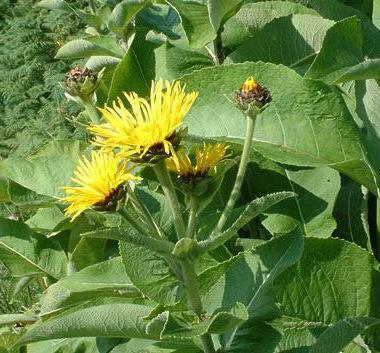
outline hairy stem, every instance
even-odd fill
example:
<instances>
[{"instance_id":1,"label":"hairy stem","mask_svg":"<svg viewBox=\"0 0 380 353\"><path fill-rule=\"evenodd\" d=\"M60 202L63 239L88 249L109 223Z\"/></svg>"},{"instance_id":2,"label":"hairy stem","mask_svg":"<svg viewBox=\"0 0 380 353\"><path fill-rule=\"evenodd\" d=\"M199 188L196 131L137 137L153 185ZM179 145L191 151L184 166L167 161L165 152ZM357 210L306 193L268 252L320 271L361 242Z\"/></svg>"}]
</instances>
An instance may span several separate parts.
<instances>
[{"instance_id":1,"label":"hairy stem","mask_svg":"<svg viewBox=\"0 0 380 353\"><path fill-rule=\"evenodd\" d=\"M242 153L235 182L232 190L224 210L212 234L216 236L220 234L238 198L244 178L249 158L249 153L252 141L254 121L250 118L246 116L246 134Z\"/></svg>"},{"instance_id":2,"label":"hairy stem","mask_svg":"<svg viewBox=\"0 0 380 353\"><path fill-rule=\"evenodd\" d=\"M202 303L199 291L199 284L197 276L195 272L194 265L189 259L185 259L181 261L182 274L190 307L202 321L204 312ZM201 336L202 345L205 353L215 353L215 350L212 339L210 334L206 334Z\"/></svg>"},{"instance_id":3,"label":"hairy stem","mask_svg":"<svg viewBox=\"0 0 380 353\"><path fill-rule=\"evenodd\" d=\"M99 124L100 122L100 115L97 109L93 103L90 96L86 98L82 98L82 101L86 111L92 123Z\"/></svg>"},{"instance_id":4,"label":"hairy stem","mask_svg":"<svg viewBox=\"0 0 380 353\"><path fill-rule=\"evenodd\" d=\"M189 202L190 206L188 222L187 229L187 236L190 238L195 238L196 219L198 210L198 204L196 199L194 196L190 196L190 200Z\"/></svg>"},{"instance_id":5,"label":"hairy stem","mask_svg":"<svg viewBox=\"0 0 380 353\"><path fill-rule=\"evenodd\" d=\"M170 207L173 215L176 232L179 239L186 237L186 231L183 218L177 196L174 186L167 169L166 164L164 159L160 163L155 164L153 168L159 181Z\"/></svg>"}]
</instances>

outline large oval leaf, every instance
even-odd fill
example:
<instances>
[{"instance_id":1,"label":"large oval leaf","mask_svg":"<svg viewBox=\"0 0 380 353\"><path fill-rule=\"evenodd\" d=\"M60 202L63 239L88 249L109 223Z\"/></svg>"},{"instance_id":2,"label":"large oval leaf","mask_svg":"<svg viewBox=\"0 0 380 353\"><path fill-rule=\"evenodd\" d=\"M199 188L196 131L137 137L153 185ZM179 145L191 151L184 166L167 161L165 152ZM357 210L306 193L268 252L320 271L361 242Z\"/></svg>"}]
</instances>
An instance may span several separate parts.
<instances>
[{"instance_id":1,"label":"large oval leaf","mask_svg":"<svg viewBox=\"0 0 380 353\"><path fill-rule=\"evenodd\" d=\"M269 88L273 99L268 108L256 118L253 147L268 158L287 164L302 166L328 165L349 176L373 191L375 190L372 173L366 162L360 133L338 90L321 82L303 79L293 71L283 66L266 63L245 63L204 69L183 77L183 81L187 84L187 89L199 91L199 98L187 117L190 134L200 138L210 138L240 141L244 138L244 119L242 114L228 99L248 76L253 75L262 84Z\"/></svg>"},{"instance_id":2,"label":"large oval leaf","mask_svg":"<svg viewBox=\"0 0 380 353\"><path fill-rule=\"evenodd\" d=\"M0 258L10 271L13 277L34 276L48 276L57 279L63 277L66 272L67 260L65 253L58 242L51 240L40 234L32 232L28 226L20 221L14 221L6 219L0 219Z\"/></svg>"}]
</instances>

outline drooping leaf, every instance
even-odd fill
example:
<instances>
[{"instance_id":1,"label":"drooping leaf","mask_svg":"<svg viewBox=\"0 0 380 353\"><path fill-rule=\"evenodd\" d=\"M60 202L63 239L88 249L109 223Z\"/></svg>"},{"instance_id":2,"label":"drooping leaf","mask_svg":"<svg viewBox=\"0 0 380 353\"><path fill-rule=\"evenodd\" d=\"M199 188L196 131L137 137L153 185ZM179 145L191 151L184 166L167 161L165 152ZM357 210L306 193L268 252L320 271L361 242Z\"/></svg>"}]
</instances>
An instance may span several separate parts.
<instances>
[{"instance_id":1,"label":"drooping leaf","mask_svg":"<svg viewBox=\"0 0 380 353\"><path fill-rule=\"evenodd\" d=\"M107 36L91 36L84 39L75 39L63 45L58 51L56 55L56 59L77 59L86 58L92 56L110 56L118 58L123 58L124 52L115 39Z\"/></svg>"},{"instance_id":2,"label":"drooping leaf","mask_svg":"<svg viewBox=\"0 0 380 353\"><path fill-rule=\"evenodd\" d=\"M41 315L46 315L69 307L74 305L78 305L83 302L101 297L141 297L140 293L131 283L126 274L120 257L118 257L98 264L87 267L80 271L72 274L62 279L48 288L41 299Z\"/></svg>"},{"instance_id":3,"label":"drooping leaf","mask_svg":"<svg viewBox=\"0 0 380 353\"><path fill-rule=\"evenodd\" d=\"M82 155L88 146L82 142L74 140L63 140L61 141L54 141L45 146L37 153L29 158L24 159L11 157L0 162L0 173L22 186L42 195L46 195L55 198L63 196L62 186L70 185L71 181L72 173L79 159Z\"/></svg>"},{"instance_id":4,"label":"drooping leaf","mask_svg":"<svg viewBox=\"0 0 380 353\"><path fill-rule=\"evenodd\" d=\"M231 17L225 24L222 34L222 40L224 47L228 48L229 50L234 49L243 43L245 39L252 37L262 29L266 25L276 18L299 14L306 14L318 16L318 13L314 10L300 4L287 1L275 1L248 3L244 4L235 16Z\"/></svg>"},{"instance_id":5,"label":"drooping leaf","mask_svg":"<svg viewBox=\"0 0 380 353\"><path fill-rule=\"evenodd\" d=\"M90 306L89 304L75 307L49 319L35 323L21 338L18 344L21 345L29 343L59 338L82 337L92 337L96 336L109 337L118 337L129 338L133 337L140 338L156 338L150 337L145 333L145 325L143 318L149 314L151 308L143 305L131 304L127 301L119 298L103 301L93 302Z\"/></svg>"},{"instance_id":6,"label":"drooping leaf","mask_svg":"<svg viewBox=\"0 0 380 353\"><path fill-rule=\"evenodd\" d=\"M341 77L345 75L348 70L352 67L358 65L364 60L362 51L363 41L360 21L355 17L351 17L338 22L328 30L324 39L322 48L309 68L305 75L306 78L317 79L321 79L327 83L338 82L342 81Z\"/></svg>"},{"instance_id":7,"label":"drooping leaf","mask_svg":"<svg viewBox=\"0 0 380 353\"><path fill-rule=\"evenodd\" d=\"M193 0L184 2L179 0L167 0L168 3L177 11L181 18L183 28L186 33L191 48L201 48L210 42L216 37L216 33L211 24L209 18L207 6L199 2Z\"/></svg>"},{"instance_id":8,"label":"drooping leaf","mask_svg":"<svg viewBox=\"0 0 380 353\"><path fill-rule=\"evenodd\" d=\"M268 158L282 163L301 166L309 166L328 165L349 176L373 191L375 190L373 174L367 164L360 132L356 125L339 92L321 82L302 79L293 71L287 68L267 63L246 63L244 64L230 65L200 70L184 77L183 81L189 90L199 91L199 97L187 116L187 122L190 134L200 138L212 138L241 142L244 136L243 116L228 99L248 76L254 75L258 82L268 88L272 95L272 101L267 109L256 118L253 142L254 148Z\"/></svg>"},{"instance_id":9,"label":"drooping leaf","mask_svg":"<svg viewBox=\"0 0 380 353\"><path fill-rule=\"evenodd\" d=\"M40 234L32 232L27 225L20 221L14 221L6 219L0 219L0 259L9 270L14 277L35 276L48 276L57 279L65 275L67 263L67 259L65 254L59 243Z\"/></svg>"},{"instance_id":10,"label":"drooping leaf","mask_svg":"<svg viewBox=\"0 0 380 353\"><path fill-rule=\"evenodd\" d=\"M252 37L247 39L234 51L228 56L228 60L236 63L250 61L262 61L275 63L293 67L301 66L313 59L316 54L321 50L323 39L328 29L333 26L334 22L317 16L301 14L277 18L265 26Z\"/></svg>"}]
</instances>

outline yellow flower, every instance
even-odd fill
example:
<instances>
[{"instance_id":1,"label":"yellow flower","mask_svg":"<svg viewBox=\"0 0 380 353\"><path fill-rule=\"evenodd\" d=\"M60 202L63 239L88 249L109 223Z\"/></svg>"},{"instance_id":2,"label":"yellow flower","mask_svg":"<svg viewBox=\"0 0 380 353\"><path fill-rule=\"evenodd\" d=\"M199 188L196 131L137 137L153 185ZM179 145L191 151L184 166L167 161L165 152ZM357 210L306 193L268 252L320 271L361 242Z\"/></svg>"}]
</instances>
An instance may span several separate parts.
<instances>
[{"instance_id":1,"label":"yellow flower","mask_svg":"<svg viewBox=\"0 0 380 353\"><path fill-rule=\"evenodd\" d=\"M180 178L184 178L201 177L208 175L208 173L214 171L217 164L225 157L228 146L220 143L214 145L210 144L204 144L202 148L197 149L195 153L195 165L193 165L188 155L182 150L178 151L176 155L177 159L175 161L173 157L167 160L167 165L170 170L178 173Z\"/></svg>"},{"instance_id":2,"label":"yellow flower","mask_svg":"<svg viewBox=\"0 0 380 353\"><path fill-rule=\"evenodd\" d=\"M106 122L99 125L93 125L88 129L97 136L94 143L102 148L110 150L117 149L121 155L130 157L133 161L154 161L154 157L166 157L173 155L179 144L178 138L180 134L177 129L182 125L184 117L191 107L197 97L198 93L194 92L186 94L184 89L178 81L171 82L159 80L156 84L152 84L149 101L140 97L135 93L124 93L124 94L131 108L127 109L118 97L118 101L113 103L113 108L107 107L100 109Z\"/></svg>"},{"instance_id":3,"label":"yellow flower","mask_svg":"<svg viewBox=\"0 0 380 353\"><path fill-rule=\"evenodd\" d=\"M123 198L124 194L123 184L129 181L140 179L129 173L131 170L127 168L127 161L122 159L121 157L115 156L113 152L107 153L99 151L98 152L92 151L90 160L83 156L74 172L75 177L71 180L79 186L69 186L63 187L66 193L66 197L61 200L71 204L65 209L65 214L74 220L77 217L85 210L93 206L99 206L106 209L114 206L116 202Z\"/></svg>"},{"instance_id":4,"label":"yellow flower","mask_svg":"<svg viewBox=\"0 0 380 353\"><path fill-rule=\"evenodd\" d=\"M260 86L254 79L251 75L250 77L248 77L242 85L240 89L241 92L244 93L249 93L251 92L258 93L261 87Z\"/></svg>"}]
</instances>

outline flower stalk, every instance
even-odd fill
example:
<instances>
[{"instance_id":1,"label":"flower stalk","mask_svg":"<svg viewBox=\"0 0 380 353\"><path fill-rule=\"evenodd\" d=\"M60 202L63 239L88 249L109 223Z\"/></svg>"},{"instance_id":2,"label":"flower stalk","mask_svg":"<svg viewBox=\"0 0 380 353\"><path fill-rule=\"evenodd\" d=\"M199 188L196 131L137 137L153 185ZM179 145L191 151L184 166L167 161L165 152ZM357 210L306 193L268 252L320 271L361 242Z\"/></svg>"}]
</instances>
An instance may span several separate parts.
<instances>
[{"instance_id":1,"label":"flower stalk","mask_svg":"<svg viewBox=\"0 0 380 353\"><path fill-rule=\"evenodd\" d=\"M180 206L173 183L171 179L167 169L165 159L154 165L153 168L169 204L173 215L175 227L178 239L185 238L186 236L186 230Z\"/></svg>"},{"instance_id":2,"label":"flower stalk","mask_svg":"<svg viewBox=\"0 0 380 353\"><path fill-rule=\"evenodd\" d=\"M241 188L244 178L249 159L249 154L252 143L253 132L254 126L254 119L246 116L246 134L241 157L235 182L226 205L222 214L219 220L212 233L213 236L219 235L221 232L227 220L230 215L235 204L239 196Z\"/></svg>"}]
</instances>

